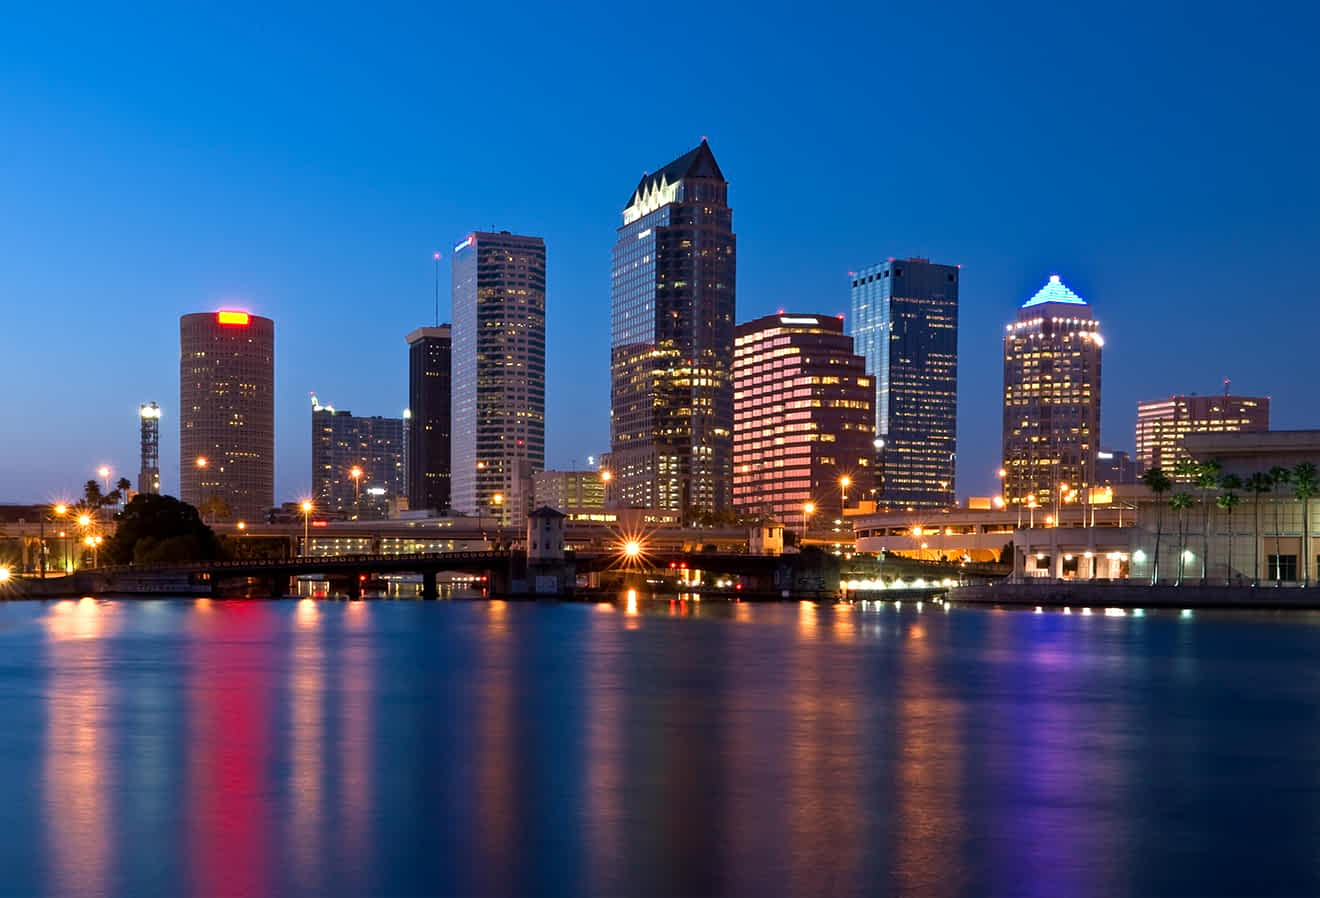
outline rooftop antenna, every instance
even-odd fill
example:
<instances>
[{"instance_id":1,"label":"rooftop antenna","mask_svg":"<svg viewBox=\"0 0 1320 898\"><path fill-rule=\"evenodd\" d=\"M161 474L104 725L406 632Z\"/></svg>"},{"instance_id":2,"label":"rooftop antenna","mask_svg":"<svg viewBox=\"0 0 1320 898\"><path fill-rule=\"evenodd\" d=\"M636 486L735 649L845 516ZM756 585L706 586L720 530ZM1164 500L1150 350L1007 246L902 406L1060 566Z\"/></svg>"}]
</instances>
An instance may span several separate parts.
<instances>
[{"instance_id":1,"label":"rooftop antenna","mask_svg":"<svg viewBox=\"0 0 1320 898\"><path fill-rule=\"evenodd\" d=\"M441 255L438 251L433 253L435 281L434 294L434 304L435 326L439 327L439 264Z\"/></svg>"},{"instance_id":2,"label":"rooftop antenna","mask_svg":"<svg viewBox=\"0 0 1320 898\"><path fill-rule=\"evenodd\" d=\"M1224 394L1226 398L1230 395L1231 379L1225 378L1223 382L1224 390Z\"/></svg>"}]
</instances>

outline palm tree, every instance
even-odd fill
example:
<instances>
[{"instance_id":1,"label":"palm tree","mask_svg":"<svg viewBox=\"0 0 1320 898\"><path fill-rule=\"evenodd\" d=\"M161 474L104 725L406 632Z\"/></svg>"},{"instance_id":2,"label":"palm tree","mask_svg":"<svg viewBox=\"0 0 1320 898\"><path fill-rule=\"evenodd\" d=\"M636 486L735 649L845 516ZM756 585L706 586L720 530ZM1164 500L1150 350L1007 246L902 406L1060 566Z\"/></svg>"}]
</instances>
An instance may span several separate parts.
<instances>
[{"instance_id":1,"label":"palm tree","mask_svg":"<svg viewBox=\"0 0 1320 898\"><path fill-rule=\"evenodd\" d=\"M1201 491L1201 500L1203 507L1203 551L1201 561L1201 582L1204 586L1209 565L1210 529L1212 510L1212 504L1209 500L1209 491L1218 486L1221 470L1221 466L1218 460L1212 460L1198 464L1195 479L1195 483Z\"/></svg>"},{"instance_id":2,"label":"palm tree","mask_svg":"<svg viewBox=\"0 0 1320 898\"><path fill-rule=\"evenodd\" d=\"M84 495L86 504L89 508L98 509L104 504L104 497L99 482L94 479L91 479L86 482L84 489Z\"/></svg>"},{"instance_id":3,"label":"palm tree","mask_svg":"<svg viewBox=\"0 0 1320 898\"><path fill-rule=\"evenodd\" d=\"M1178 522L1179 540L1176 572L1175 586L1180 586L1182 581L1185 559L1186 527L1186 511L1194 506L1195 500L1191 493L1180 491L1172 496L1169 503L1170 508L1178 513Z\"/></svg>"},{"instance_id":4,"label":"palm tree","mask_svg":"<svg viewBox=\"0 0 1320 898\"><path fill-rule=\"evenodd\" d=\"M1261 496L1271 491L1273 484L1269 474L1264 472L1255 472L1249 476L1245 482L1245 488L1254 495L1254 561L1252 581L1253 587L1258 585L1260 568L1259 561L1260 552L1263 541L1261 533Z\"/></svg>"},{"instance_id":5,"label":"palm tree","mask_svg":"<svg viewBox=\"0 0 1320 898\"><path fill-rule=\"evenodd\" d=\"M1152 585L1157 584L1159 575L1159 554L1162 531L1162 520L1163 494L1168 492L1172 485L1171 481L1161 468L1154 467L1142 472L1141 481L1156 497L1156 530L1154 546L1151 581Z\"/></svg>"},{"instance_id":6,"label":"palm tree","mask_svg":"<svg viewBox=\"0 0 1320 898\"><path fill-rule=\"evenodd\" d=\"M120 496L123 503L127 503L132 487L131 481L125 477L121 477L116 484L116 490Z\"/></svg>"},{"instance_id":7,"label":"palm tree","mask_svg":"<svg viewBox=\"0 0 1320 898\"><path fill-rule=\"evenodd\" d=\"M1275 578L1276 586L1281 585L1281 536L1280 507L1278 499L1279 488L1286 485L1290 481L1291 473L1288 469L1277 465L1270 468L1267 475L1270 477L1272 490L1275 495L1275 503L1274 510L1276 541L1275 564Z\"/></svg>"},{"instance_id":8,"label":"palm tree","mask_svg":"<svg viewBox=\"0 0 1320 898\"><path fill-rule=\"evenodd\" d=\"M1316 465L1310 462L1303 462L1296 465L1291 472L1291 480L1295 496L1301 503L1302 519L1302 535L1300 552L1302 564L1300 569L1302 585L1306 586L1309 580L1309 539L1310 535L1309 516L1310 502L1320 490L1320 482L1318 478Z\"/></svg>"},{"instance_id":9,"label":"palm tree","mask_svg":"<svg viewBox=\"0 0 1320 898\"><path fill-rule=\"evenodd\" d=\"M1240 501L1240 496L1236 491L1243 488L1243 481L1237 474L1228 474L1221 478L1218 485L1223 492L1217 497L1216 502L1217 507L1226 513L1228 534L1226 565L1226 585L1232 585L1233 579L1232 554L1234 535L1232 519L1233 511Z\"/></svg>"}]
</instances>

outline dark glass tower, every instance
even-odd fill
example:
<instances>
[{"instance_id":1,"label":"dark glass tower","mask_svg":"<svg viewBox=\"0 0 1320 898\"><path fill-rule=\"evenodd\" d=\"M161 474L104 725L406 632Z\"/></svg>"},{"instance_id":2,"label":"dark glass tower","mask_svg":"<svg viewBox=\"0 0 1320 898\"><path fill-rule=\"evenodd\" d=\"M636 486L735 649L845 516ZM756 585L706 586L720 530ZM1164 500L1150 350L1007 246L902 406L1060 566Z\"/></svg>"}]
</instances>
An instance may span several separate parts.
<instances>
[{"instance_id":1,"label":"dark glass tower","mask_svg":"<svg viewBox=\"0 0 1320 898\"><path fill-rule=\"evenodd\" d=\"M933 264L925 259L891 259L852 275L852 322L857 351L867 359L867 370L876 378L877 502L882 507L950 507L956 504L957 343L959 270L956 266Z\"/></svg>"},{"instance_id":2,"label":"dark glass tower","mask_svg":"<svg viewBox=\"0 0 1320 898\"><path fill-rule=\"evenodd\" d=\"M408 429L406 485L410 508L444 511L450 507L451 455L451 325L418 328L405 337L409 346L409 417L405 424Z\"/></svg>"},{"instance_id":3,"label":"dark glass tower","mask_svg":"<svg viewBox=\"0 0 1320 898\"><path fill-rule=\"evenodd\" d=\"M726 180L705 140L698 147L641 180L625 205L613 255L611 343L611 494L615 505L683 510L723 510L732 505L733 362L736 249Z\"/></svg>"}]
</instances>

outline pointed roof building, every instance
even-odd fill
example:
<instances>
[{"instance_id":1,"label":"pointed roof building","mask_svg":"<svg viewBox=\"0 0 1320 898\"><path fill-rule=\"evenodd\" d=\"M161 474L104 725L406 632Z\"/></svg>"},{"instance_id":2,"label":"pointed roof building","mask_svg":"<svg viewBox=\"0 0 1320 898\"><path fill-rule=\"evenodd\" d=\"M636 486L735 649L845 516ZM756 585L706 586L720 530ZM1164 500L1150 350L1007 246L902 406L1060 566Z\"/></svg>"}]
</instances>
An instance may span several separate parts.
<instances>
[{"instance_id":1,"label":"pointed roof building","mask_svg":"<svg viewBox=\"0 0 1320 898\"><path fill-rule=\"evenodd\" d=\"M1059 276L1052 274L1044 287L1023 304L1021 308L1030 308L1050 303L1058 303L1076 305L1087 305L1086 301L1074 292L1062 282Z\"/></svg>"}]
</instances>

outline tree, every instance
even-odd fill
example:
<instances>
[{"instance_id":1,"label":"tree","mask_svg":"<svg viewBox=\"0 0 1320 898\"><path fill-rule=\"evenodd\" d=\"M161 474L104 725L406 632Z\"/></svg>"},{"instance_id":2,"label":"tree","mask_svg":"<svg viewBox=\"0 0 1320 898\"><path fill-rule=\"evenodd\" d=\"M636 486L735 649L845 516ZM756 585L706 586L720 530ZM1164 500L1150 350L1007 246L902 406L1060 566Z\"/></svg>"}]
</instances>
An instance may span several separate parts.
<instances>
[{"instance_id":1,"label":"tree","mask_svg":"<svg viewBox=\"0 0 1320 898\"><path fill-rule=\"evenodd\" d=\"M114 535L103 548L104 557L111 563L155 563L159 562L213 560L221 557L221 547L213 531L203 522L195 508L173 497L139 493L125 507Z\"/></svg>"},{"instance_id":2,"label":"tree","mask_svg":"<svg viewBox=\"0 0 1320 898\"><path fill-rule=\"evenodd\" d=\"M1218 485L1223 492L1217 497L1216 502L1217 507L1226 513L1227 519L1228 538L1226 558L1226 585L1232 585L1233 577L1232 555L1234 538L1234 534L1232 518L1233 512L1240 501L1240 495L1235 491L1243 489L1243 481L1238 475L1230 474L1221 477Z\"/></svg>"},{"instance_id":3,"label":"tree","mask_svg":"<svg viewBox=\"0 0 1320 898\"><path fill-rule=\"evenodd\" d=\"M1195 499L1189 492L1180 491L1171 497L1169 504L1171 509L1177 512L1179 540L1176 570L1175 586L1181 586L1184 569L1186 549L1186 511L1194 506Z\"/></svg>"},{"instance_id":4,"label":"tree","mask_svg":"<svg viewBox=\"0 0 1320 898\"><path fill-rule=\"evenodd\" d=\"M1204 586L1208 571L1210 548L1210 529L1212 509L1212 505L1209 500L1209 492L1218 486L1221 472L1221 464L1214 459L1197 465L1195 480L1197 486L1201 491L1201 500L1203 507L1203 551L1201 561L1201 582Z\"/></svg>"},{"instance_id":5,"label":"tree","mask_svg":"<svg viewBox=\"0 0 1320 898\"><path fill-rule=\"evenodd\" d=\"M104 498L99 482L94 479L90 479L85 483L84 490L85 504L92 509L98 509L104 505Z\"/></svg>"},{"instance_id":6,"label":"tree","mask_svg":"<svg viewBox=\"0 0 1320 898\"><path fill-rule=\"evenodd\" d=\"M115 491L118 496L121 503L126 503L132 490L132 485L128 478L122 477L117 481Z\"/></svg>"},{"instance_id":7,"label":"tree","mask_svg":"<svg viewBox=\"0 0 1320 898\"><path fill-rule=\"evenodd\" d=\"M1274 556L1275 560L1275 578L1276 586L1281 585L1282 575L1280 507L1278 496L1280 488L1289 484L1291 473L1288 469L1277 465L1270 468L1268 473L1275 498L1274 510L1276 551Z\"/></svg>"},{"instance_id":8,"label":"tree","mask_svg":"<svg viewBox=\"0 0 1320 898\"><path fill-rule=\"evenodd\" d=\"M1316 466L1310 462L1301 462L1294 467L1291 473L1291 479L1294 495L1301 503L1302 538L1300 552L1301 556L1301 580L1304 588L1309 581L1309 561L1310 557L1309 540L1310 535L1309 514L1310 502L1320 490L1320 482L1318 478Z\"/></svg>"},{"instance_id":9,"label":"tree","mask_svg":"<svg viewBox=\"0 0 1320 898\"><path fill-rule=\"evenodd\" d=\"M1162 532L1162 519L1163 495L1171 488L1172 484L1170 479L1160 467L1155 467L1145 470L1140 478L1142 482L1156 497L1156 530L1153 555L1151 581L1152 585L1158 584L1159 570L1159 555Z\"/></svg>"},{"instance_id":10,"label":"tree","mask_svg":"<svg viewBox=\"0 0 1320 898\"><path fill-rule=\"evenodd\" d=\"M1259 559L1263 538L1261 532L1261 497L1273 489L1273 482L1269 474L1264 472L1255 472L1246 479L1245 488L1254 495L1253 509L1254 513L1254 564L1252 578L1252 586L1258 585L1260 568Z\"/></svg>"}]
</instances>

